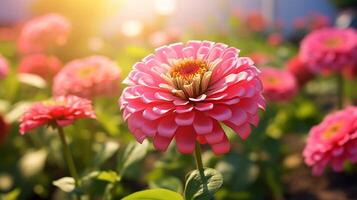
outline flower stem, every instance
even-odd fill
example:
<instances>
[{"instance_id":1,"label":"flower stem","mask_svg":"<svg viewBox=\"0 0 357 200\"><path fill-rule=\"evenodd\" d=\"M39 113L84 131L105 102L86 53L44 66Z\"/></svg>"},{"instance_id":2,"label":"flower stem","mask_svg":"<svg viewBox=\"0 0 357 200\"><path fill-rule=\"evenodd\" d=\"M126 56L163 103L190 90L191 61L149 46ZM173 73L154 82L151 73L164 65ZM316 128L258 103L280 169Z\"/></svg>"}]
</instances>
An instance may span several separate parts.
<instances>
[{"instance_id":1,"label":"flower stem","mask_svg":"<svg viewBox=\"0 0 357 200\"><path fill-rule=\"evenodd\" d=\"M63 152L65 161L66 161L69 171L72 177L74 178L75 182L75 186L78 187L80 186L79 176L78 175L74 162L72 155L67 143L63 128L59 126L57 126L57 128L62 144ZM80 196L78 195L77 197L75 198L80 199Z\"/></svg>"},{"instance_id":2,"label":"flower stem","mask_svg":"<svg viewBox=\"0 0 357 200\"><path fill-rule=\"evenodd\" d=\"M338 104L338 109L342 109L344 104L344 82L343 77L341 73L340 72L337 76L337 94L338 102L337 106Z\"/></svg>"},{"instance_id":3,"label":"flower stem","mask_svg":"<svg viewBox=\"0 0 357 200\"><path fill-rule=\"evenodd\" d=\"M198 170L201 177L202 184L207 184L206 178L204 173L204 169L202 161L201 148L200 144L197 142L196 141L195 152L195 157L197 169Z\"/></svg>"}]
</instances>

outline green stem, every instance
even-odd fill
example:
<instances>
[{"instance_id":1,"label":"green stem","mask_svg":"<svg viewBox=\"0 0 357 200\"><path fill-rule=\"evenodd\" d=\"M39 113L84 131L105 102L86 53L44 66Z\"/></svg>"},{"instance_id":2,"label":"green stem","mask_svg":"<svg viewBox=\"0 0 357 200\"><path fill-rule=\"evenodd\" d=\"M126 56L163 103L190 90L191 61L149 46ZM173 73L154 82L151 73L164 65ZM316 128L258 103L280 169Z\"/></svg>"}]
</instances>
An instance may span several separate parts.
<instances>
[{"instance_id":1,"label":"green stem","mask_svg":"<svg viewBox=\"0 0 357 200\"><path fill-rule=\"evenodd\" d=\"M71 175L74 179L76 188L80 186L79 176L78 175L74 162L72 155L67 143L63 128L59 126L57 126L57 128L61 141L63 150L64 158L67 164L69 171ZM79 200L80 200L80 196L76 194L76 198Z\"/></svg>"},{"instance_id":2,"label":"green stem","mask_svg":"<svg viewBox=\"0 0 357 200\"><path fill-rule=\"evenodd\" d=\"M202 181L202 183L206 183L206 180L204 172L203 161L202 163L201 149L200 145L197 141L195 148L195 155L196 165L201 177Z\"/></svg>"},{"instance_id":3,"label":"green stem","mask_svg":"<svg viewBox=\"0 0 357 200\"><path fill-rule=\"evenodd\" d=\"M338 105L338 109L342 109L344 104L344 83L343 76L340 72L337 76L337 91Z\"/></svg>"}]
</instances>

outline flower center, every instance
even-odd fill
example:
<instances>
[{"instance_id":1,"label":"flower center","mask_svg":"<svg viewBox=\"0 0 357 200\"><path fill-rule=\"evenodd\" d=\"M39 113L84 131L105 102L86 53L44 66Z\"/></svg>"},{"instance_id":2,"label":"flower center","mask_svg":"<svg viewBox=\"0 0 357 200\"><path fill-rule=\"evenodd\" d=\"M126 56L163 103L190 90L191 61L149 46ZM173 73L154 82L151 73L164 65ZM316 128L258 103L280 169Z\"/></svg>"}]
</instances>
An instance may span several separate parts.
<instances>
[{"instance_id":1,"label":"flower center","mask_svg":"<svg viewBox=\"0 0 357 200\"><path fill-rule=\"evenodd\" d=\"M77 71L77 75L81 78L87 78L87 77L92 75L98 70L93 66L90 66L81 68Z\"/></svg>"},{"instance_id":2,"label":"flower center","mask_svg":"<svg viewBox=\"0 0 357 200\"><path fill-rule=\"evenodd\" d=\"M269 83L267 84L275 85L280 84L280 80L276 77L272 76L269 76L264 78L264 82Z\"/></svg>"},{"instance_id":3,"label":"flower center","mask_svg":"<svg viewBox=\"0 0 357 200\"><path fill-rule=\"evenodd\" d=\"M175 95L180 97L184 99L193 98L197 97L205 92L208 87L212 72L213 68L217 65L213 63L214 64L209 65L206 61L197 59L198 60L190 59L185 59L181 60L176 60L171 69L168 73L163 76L174 89L172 91Z\"/></svg>"},{"instance_id":4,"label":"flower center","mask_svg":"<svg viewBox=\"0 0 357 200\"><path fill-rule=\"evenodd\" d=\"M337 47L343 42L342 38L338 37L330 37L332 38L327 38L324 42L325 46L333 48L331 47Z\"/></svg>"},{"instance_id":5,"label":"flower center","mask_svg":"<svg viewBox=\"0 0 357 200\"><path fill-rule=\"evenodd\" d=\"M64 100L55 100L57 101L53 100L46 100L48 101L43 101L42 103L47 106L63 106L67 105L67 102Z\"/></svg>"},{"instance_id":6,"label":"flower center","mask_svg":"<svg viewBox=\"0 0 357 200\"><path fill-rule=\"evenodd\" d=\"M341 122L337 122L335 123L330 126L323 132L322 137L323 139L327 140L334 136L343 126L343 123Z\"/></svg>"},{"instance_id":7,"label":"flower center","mask_svg":"<svg viewBox=\"0 0 357 200\"><path fill-rule=\"evenodd\" d=\"M191 81L194 77L203 75L204 73L208 71L208 67L206 62L199 60L184 60L178 63L172 68L171 75L174 78L178 78L187 81Z\"/></svg>"}]
</instances>

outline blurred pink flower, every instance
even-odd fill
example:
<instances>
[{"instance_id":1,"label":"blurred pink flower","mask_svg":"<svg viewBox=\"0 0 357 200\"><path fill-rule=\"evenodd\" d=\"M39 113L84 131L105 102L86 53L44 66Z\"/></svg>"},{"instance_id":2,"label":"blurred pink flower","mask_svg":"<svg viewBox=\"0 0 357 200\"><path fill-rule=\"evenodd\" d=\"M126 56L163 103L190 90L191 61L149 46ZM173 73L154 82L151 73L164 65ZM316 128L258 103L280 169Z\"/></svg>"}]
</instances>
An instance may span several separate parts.
<instances>
[{"instance_id":1,"label":"blurred pink flower","mask_svg":"<svg viewBox=\"0 0 357 200\"><path fill-rule=\"evenodd\" d=\"M49 50L54 47L63 45L67 42L71 29L71 25L69 21L64 17L60 15L56 14L47 14L49 15L42 16L32 19L25 23L20 33L18 40L18 48L21 53L33 53L44 52Z\"/></svg>"},{"instance_id":2,"label":"blurred pink flower","mask_svg":"<svg viewBox=\"0 0 357 200\"><path fill-rule=\"evenodd\" d=\"M287 101L291 100L297 93L297 88L298 90L297 84L295 78L290 72L270 67L264 67L266 68L261 68L261 72L260 77L263 83L264 91L263 93L265 97L269 100L278 102Z\"/></svg>"},{"instance_id":3,"label":"blurred pink flower","mask_svg":"<svg viewBox=\"0 0 357 200\"><path fill-rule=\"evenodd\" d=\"M255 53L251 53L249 56L254 62L257 66L260 66L265 65L272 61L272 57L269 55L265 53L259 52L253 52Z\"/></svg>"},{"instance_id":4,"label":"blurred pink flower","mask_svg":"<svg viewBox=\"0 0 357 200\"><path fill-rule=\"evenodd\" d=\"M349 108L327 115L322 122L311 129L308 137L306 146L303 153L305 159L305 163L312 168L312 173L315 175L321 175L328 164L331 164L333 170L339 172L343 170L343 165L345 161L349 161L353 163L357 163L357 107L347 107Z\"/></svg>"},{"instance_id":5,"label":"blurred pink flower","mask_svg":"<svg viewBox=\"0 0 357 200\"><path fill-rule=\"evenodd\" d=\"M283 37L281 33L271 33L268 37L267 42L268 40L268 44L272 46L276 46L280 45L283 41Z\"/></svg>"},{"instance_id":6,"label":"blurred pink flower","mask_svg":"<svg viewBox=\"0 0 357 200\"><path fill-rule=\"evenodd\" d=\"M123 111L124 120L128 120L129 128L140 144L147 137L152 138L156 149L165 151L173 139L175 139L178 151L182 153L190 153L194 151L196 140L202 144L208 143L212 148L214 153L219 154L227 153L230 149L230 144L220 123L223 123L232 129L244 139L248 137L251 131L250 124L257 125L259 120L258 108L264 108L265 102L261 93L263 89L258 76L259 72L250 58L238 57L239 50L224 44L205 41L190 41L186 44L178 43L158 48L155 52L134 65L133 69L123 83L130 85L124 90L120 99L120 107Z\"/></svg>"},{"instance_id":7,"label":"blurred pink flower","mask_svg":"<svg viewBox=\"0 0 357 200\"><path fill-rule=\"evenodd\" d=\"M352 80L357 77L357 64L355 65L349 65L345 67L344 68L343 73L345 77Z\"/></svg>"},{"instance_id":8,"label":"blurred pink flower","mask_svg":"<svg viewBox=\"0 0 357 200\"><path fill-rule=\"evenodd\" d=\"M166 32L162 31L158 31L153 33L149 36L149 42L152 47L156 47L164 45L168 43L170 39L168 34Z\"/></svg>"},{"instance_id":9,"label":"blurred pink flower","mask_svg":"<svg viewBox=\"0 0 357 200\"><path fill-rule=\"evenodd\" d=\"M16 38L18 34L18 26L10 26L8 27L0 27L0 41L14 41Z\"/></svg>"},{"instance_id":10,"label":"blurred pink flower","mask_svg":"<svg viewBox=\"0 0 357 200\"><path fill-rule=\"evenodd\" d=\"M293 28L296 30L301 30L306 28L306 24L305 20L306 21L305 19L301 17L298 17L294 19L293 22Z\"/></svg>"},{"instance_id":11,"label":"blurred pink flower","mask_svg":"<svg viewBox=\"0 0 357 200\"><path fill-rule=\"evenodd\" d=\"M72 124L75 120L79 119L88 118L96 118L94 111L92 107L92 101L75 96L61 96L53 99L53 100L35 103L25 112L20 121L20 133L24 134L38 127L47 125L50 126L66 126Z\"/></svg>"},{"instance_id":12,"label":"blurred pink flower","mask_svg":"<svg viewBox=\"0 0 357 200\"><path fill-rule=\"evenodd\" d=\"M266 30L267 26L267 22L263 15L259 12L257 11L253 11L249 13L248 12L247 18L247 22L246 20L247 26L247 28L255 32L262 32Z\"/></svg>"},{"instance_id":13,"label":"blurred pink flower","mask_svg":"<svg viewBox=\"0 0 357 200\"><path fill-rule=\"evenodd\" d=\"M315 77L314 76L314 75L309 68L306 63L302 62L298 55L288 60L288 61L286 65L287 71L288 71L294 75L296 79L298 84L300 87L304 85L310 80Z\"/></svg>"},{"instance_id":14,"label":"blurred pink flower","mask_svg":"<svg viewBox=\"0 0 357 200\"><path fill-rule=\"evenodd\" d=\"M311 30L315 30L329 27L331 23L330 24L330 19L326 16L318 13L314 13L310 15L310 28Z\"/></svg>"},{"instance_id":15,"label":"blurred pink flower","mask_svg":"<svg viewBox=\"0 0 357 200\"><path fill-rule=\"evenodd\" d=\"M5 78L8 75L9 71L9 65L6 59L0 55L0 80Z\"/></svg>"},{"instance_id":16,"label":"blurred pink flower","mask_svg":"<svg viewBox=\"0 0 357 200\"><path fill-rule=\"evenodd\" d=\"M302 41L299 54L302 61L307 63L313 72L318 73L322 73L341 72L345 66L349 65L353 65L357 64L357 32L352 29L325 28L313 32L306 36Z\"/></svg>"},{"instance_id":17,"label":"blurred pink flower","mask_svg":"<svg viewBox=\"0 0 357 200\"><path fill-rule=\"evenodd\" d=\"M120 76L120 71L118 66L114 62L107 58L103 56L91 56L86 58L74 60L65 65L61 71L54 77L53 92L54 96L68 95L72 94L78 96L91 99L98 96L111 96L115 95L119 92Z\"/></svg>"},{"instance_id":18,"label":"blurred pink flower","mask_svg":"<svg viewBox=\"0 0 357 200\"><path fill-rule=\"evenodd\" d=\"M26 56L21 60L18 68L18 72L21 73L25 73L34 74L39 76L48 81L52 81L53 78L58 72L61 69L62 65L61 61L56 57L54 56L50 56L43 54L31 54Z\"/></svg>"},{"instance_id":19,"label":"blurred pink flower","mask_svg":"<svg viewBox=\"0 0 357 200\"><path fill-rule=\"evenodd\" d=\"M9 129L9 125L5 120L1 114L0 116L0 146L3 143L8 133Z\"/></svg>"}]
</instances>

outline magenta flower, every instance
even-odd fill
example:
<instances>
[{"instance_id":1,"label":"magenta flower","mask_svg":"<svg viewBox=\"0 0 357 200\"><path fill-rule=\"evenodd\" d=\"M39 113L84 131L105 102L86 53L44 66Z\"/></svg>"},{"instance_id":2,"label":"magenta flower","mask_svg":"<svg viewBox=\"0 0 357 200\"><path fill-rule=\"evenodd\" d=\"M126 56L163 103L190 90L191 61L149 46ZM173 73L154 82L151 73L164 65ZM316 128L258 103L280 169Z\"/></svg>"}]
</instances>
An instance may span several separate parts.
<instances>
[{"instance_id":1,"label":"magenta flower","mask_svg":"<svg viewBox=\"0 0 357 200\"><path fill-rule=\"evenodd\" d=\"M49 50L54 47L63 45L67 42L69 35L71 31L71 25L69 21L64 17L60 15L56 14L47 14L49 15L42 16L32 19L25 23L20 33L18 40L18 47L21 53L34 53L43 52Z\"/></svg>"},{"instance_id":2,"label":"magenta flower","mask_svg":"<svg viewBox=\"0 0 357 200\"><path fill-rule=\"evenodd\" d=\"M303 153L305 159L305 163L312 168L312 173L315 175L321 175L327 165L331 164L333 170L339 172L343 170L343 165L345 161L349 161L352 163L357 163L357 107L349 107L343 110L327 115L322 122L311 129L308 137L306 146Z\"/></svg>"},{"instance_id":3,"label":"magenta flower","mask_svg":"<svg viewBox=\"0 0 357 200\"><path fill-rule=\"evenodd\" d=\"M152 138L156 149L165 151L173 139L175 139L178 151L182 153L190 153L194 150L196 141L202 144L208 143L216 154L227 153L230 149L230 144L220 123L225 124L239 134L241 138L246 139L251 131L251 124L257 125L259 120L258 109L265 107L265 101L261 94L263 89L258 76L259 71L254 65L251 59L238 56L239 50L224 44L205 41L190 41L186 44L178 43L158 48L155 52L134 65L133 69L123 83L130 85L124 90L120 99L120 106L123 111L124 119L128 121L129 128L140 144L146 138Z\"/></svg>"},{"instance_id":4,"label":"magenta flower","mask_svg":"<svg viewBox=\"0 0 357 200\"><path fill-rule=\"evenodd\" d=\"M8 63L6 59L0 55L0 80L3 79L8 75L9 71L9 67Z\"/></svg>"},{"instance_id":5,"label":"magenta flower","mask_svg":"<svg viewBox=\"0 0 357 200\"><path fill-rule=\"evenodd\" d=\"M54 80L53 89L53 93L55 96L68 95L74 95L82 97L91 99L98 96L112 96L118 93L119 89L120 71L118 66L114 62L103 56L92 56L86 58L74 60L65 65L63 69L55 76Z\"/></svg>"},{"instance_id":6,"label":"magenta flower","mask_svg":"<svg viewBox=\"0 0 357 200\"><path fill-rule=\"evenodd\" d=\"M25 73L34 74L39 76L48 81L52 81L53 78L58 72L61 69L62 65L61 61L56 57L54 56L50 56L43 54L33 54L26 56L21 60L18 68L18 72L21 73Z\"/></svg>"},{"instance_id":7,"label":"magenta flower","mask_svg":"<svg viewBox=\"0 0 357 200\"><path fill-rule=\"evenodd\" d=\"M303 62L307 63L313 72L318 73L322 73L341 72L344 67L357 64L357 33L355 30L351 29L324 28L313 32L306 36L303 40L301 44L300 51L300 57Z\"/></svg>"},{"instance_id":8,"label":"magenta flower","mask_svg":"<svg viewBox=\"0 0 357 200\"><path fill-rule=\"evenodd\" d=\"M304 85L309 81L314 78L314 74L311 71L307 64L301 61L301 59L297 56L296 56L292 58L286 63L286 69L295 76L295 78L299 86L303 86Z\"/></svg>"},{"instance_id":9,"label":"magenta flower","mask_svg":"<svg viewBox=\"0 0 357 200\"><path fill-rule=\"evenodd\" d=\"M264 89L264 96L269 100L278 102L287 101L291 100L296 94L298 89L296 81L294 76L289 72L270 67L266 67L261 69L261 72L260 77L263 83Z\"/></svg>"},{"instance_id":10,"label":"magenta flower","mask_svg":"<svg viewBox=\"0 0 357 200\"><path fill-rule=\"evenodd\" d=\"M25 112L20 121L20 133L23 134L41 126L47 125L52 126L66 126L72 124L76 119L90 118L94 119L96 117L92 107L92 104L90 100L85 99L75 96L61 96L49 101L35 103Z\"/></svg>"}]
</instances>

